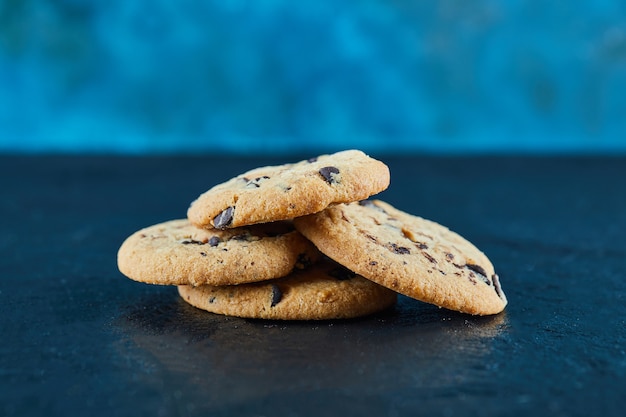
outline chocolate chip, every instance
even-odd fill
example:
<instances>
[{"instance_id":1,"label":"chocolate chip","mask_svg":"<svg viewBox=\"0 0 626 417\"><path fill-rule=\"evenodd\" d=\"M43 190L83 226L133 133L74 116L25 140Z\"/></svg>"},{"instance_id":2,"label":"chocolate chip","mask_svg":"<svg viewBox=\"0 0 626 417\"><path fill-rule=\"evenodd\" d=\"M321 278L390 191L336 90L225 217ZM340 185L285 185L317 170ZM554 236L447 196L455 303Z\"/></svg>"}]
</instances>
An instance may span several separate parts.
<instances>
[{"instance_id":1,"label":"chocolate chip","mask_svg":"<svg viewBox=\"0 0 626 417\"><path fill-rule=\"evenodd\" d=\"M234 211L234 207L230 206L221 212L221 213L214 217L213 222L215 227L219 229L223 229L227 227L232 223Z\"/></svg>"},{"instance_id":2,"label":"chocolate chip","mask_svg":"<svg viewBox=\"0 0 626 417\"><path fill-rule=\"evenodd\" d=\"M436 264L437 262L437 260L432 256L428 253L426 252L422 252L422 255L428 259L431 262Z\"/></svg>"},{"instance_id":3,"label":"chocolate chip","mask_svg":"<svg viewBox=\"0 0 626 417\"><path fill-rule=\"evenodd\" d=\"M348 280L354 278L356 274L348 269L344 267L340 266L337 267L332 269L327 272L328 275L340 281L343 281Z\"/></svg>"},{"instance_id":4,"label":"chocolate chip","mask_svg":"<svg viewBox=\"0 0 626 417\"><path fill-rule=\"evenodd\" d=\"M221 241L221 239L220 238L216 236L212 236L208 241L208 244L212 247L214 247L218 245Z\"/></svg>"},{"instance_id":5,"label":"chocolate chip","mask_svg":"<svg viewBox=\"0 0 626 417\"><path fill-rule=\"evenodd\" d=\"M180 242L185 245L192 244L197 245L201 245L205 244L205 242L192 239L187 239Z\"/></svg>"},{"instance_id":6,"label":"chocolate chip","mask_svg":"<svg viewBox=\"0 0 626 417\"><path fill-rule=\"evenodd\" d=\"M390 246L393 253L400 254L410 254L410 250L408 248L399 246L397 244L393 243L391 243Z\"/></svg>"},{"instance_id":7,"label":"chocolate chip","mask_svg":"<svg viewBox=\"0 0 626 417\"><path fill-rule=\"evenodd\" d=\"M383 208L379 206L374 202L370 200L361 200L363 201L359 201L359 205L370 208L374 209L385 214L388 214Z\"/></svg>"},{"instance_id":8,"label":"chocolate chip","mask_svg":"<svg viewBox=\"0 0 626 417\"><path fill-rule=\"evenodd\" d=\"M445 254L446 258L448 261L452 261L454 259L454 255L452 253L446 252Z\"/></svg>"},{"instance_id":9,"label":"chocolate chip","mask_svg":"<svg viewBox=\"0 0 626 417\"><path fill-rule=\"evenodd\" d=\"M480 266L475 264L468 263L464 266L467 268L485 277L487 277L487 273L486 273L485 269Z\"/></svg>"},{"instance_id":10,"label":"chocolate chip","mask_svg":"<svg viewBox=\"0 0 626 417\"><path fill-rule=\"evenodd\" d=\"M295 266L298 269L305 269L309 267L312 263L311 259L310 259L306 253L302 253L298 255L298 257Z\"/></svg>"},{"instance_id":11,"label":"chocolate chip","mask_svg":"<svg viewBox=\"0 0 626 417\"><path fill-rule=\"evenodd\" d=\"M499 276L497 274L493 274L492 276L492 280L497 294L502 300L503 298L503 294L499 280Z\"/></svg>"},{"instance_id":12,"label":"chocolate chip","mask_svg":"<svg viewBox=\"0 0 626 417\"><path fill-rule=\"evenodd\" d=\"M307 162L312 163L316 162L318 159L318 157L313 157L308 159L307 158Z\"/></svg>"},{"instance_id":13,"label":"chocolate chip","mask_svg":"<svg viewBox=\"0 0 626 417\"><path fill-rule=\"evenodd\" d=\"M283 295L281 290L280 289L276 284L272 284L271 287L272 291L271 298L271 307L273 307L278 304L281 300Z\"/></svg>"},{"instance_id":14,"label":"chocolate chip","mask_svg":"<svg viewBox=\"0 0 626 417\"><path fill-rule=\"evenodd\" d=\"M428 249L428 245L422 242L416 242L416 246L420 249L423 250Z\"/></svg>"},{"instance_id":15,"label":"chocolate chip","mask_svg":"<svg viewBox=\"0 0 626 417\"><path fill-rule=\"evenodd\" d=\"M200 252L201 257L202 256L205 256L206 258L207 254L206 252Z\"/></svg>"},{"instance_id":16,"label":"chocolate chip","mask_svg":"<svg viewBox=\"0 0 626 417\"><path fill-rule=\"evenodd\" d=\"M374 266L375 266L379 263L376 261L371 261L369 264L369 265Z\"/></svg>"},{"instance_id":17,"label":"chocolate chip","mask_svg":"<svg viewBox=\"0 0 626 417\"><path fill-rule=\"evenodd\" d=\"M209 299L209 303L214 303L216 299L216 297L215 296L211 296Z\"/></svg>"},{"instance_id":18,"label":"chocolate chip","mask_svg":"<svg viewBox=\"0 0 626 417\"><path fill-rule=\"evenodd\" d=\"M260 186L260 183L264 180L270 179L270 177L268 176L261 176L252 180L248 180L246 187L251 185L257 188L261 187Z\"/></svg>"},{"instance_id":19,"label":"chocolate chip","mask_svg":"<svg viewBox=\"0 0 626 417\"><path fill-rule=\"evenodd\" d=\"M370 234L366 234L366 237L370 240L376 243L378 243L378 239L374 236Z\"/></svg>"},{"instance_id":20,"label":"chocolate chip","mask_svg":"<svg viewBox=\"0 0 626 417\"><path fill-rule=\"evenodd\" d=\"M324 178L327 183L332 184L337 182L335 177L340 173L339 169L333 166L326 166L328 167L324 167L319 170L320 175Z\"/></svg>"},{"instance_id":21,"label":"chocolate chip","mask_svg":"<svg viewBox=\"0 0 626 417\"><path fill-rule=\"evenodd\" d=\"M472 278L474 278L477 276L473 273L477 273L479 278L488 285L491 286L491 281L487 276L486 272L481 266L474 264L469 263L464 266L471 271L468 275ZM470 281L474 282L473 280Z\"/></svg>"}]
</instances>

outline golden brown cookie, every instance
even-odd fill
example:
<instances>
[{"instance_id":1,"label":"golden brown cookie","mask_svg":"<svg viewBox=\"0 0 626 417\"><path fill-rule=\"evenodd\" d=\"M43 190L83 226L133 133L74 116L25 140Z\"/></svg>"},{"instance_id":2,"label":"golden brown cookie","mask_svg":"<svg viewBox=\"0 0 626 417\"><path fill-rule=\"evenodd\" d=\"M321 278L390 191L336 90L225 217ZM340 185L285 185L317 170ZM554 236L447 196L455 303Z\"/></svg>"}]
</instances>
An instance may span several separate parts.
<instances>
[{"instance_id":1,"label":"golden brown cookie","mask_svg":"<svg viewBox=\"0 0 626 417\"><path fill-rule=\"evenodd\" d=\"M453 310L471 314L482 315L497 314L505 308L507 301L494 268L489 259L471 243L442 225L401 211L384 202L367 200L359 203L335 205L319 213L295 219L294 224L299 231L313 242L325 254L351 270L373 281L407 296Z\"/></svg>"},{"instance_id":2,"label":"golden brown cookie","mask_svg":"<svg viewBox=\"0 0 626 417\"><path fill-rule=\"evenodd\" d=\"M319 259L319 253L315 247L298 232L294 230L291 222L280 222L226 230L209 230L196 228L185 219L170 221L145 228L127 238L118 251L118 266L121 272L133 280L154 284L185 285L225 285L252 282L281 277L290 273L294 268L303 267Z\"/></svg>"},{"instance_id":3,"label":"golden brown cookie","mask_svg":"<svg viewBox=\"0 0 626 417\"><path fill-rule=\"evenodd\" d=\"M178 286L179 294L187 302L195 307L215 313L246 318L252 318L282 320L316 320L354 318L380 311L394 304L398 295L395 292L357 275L330 260L324 260L304 270L298 270L286 277L269 281L231 286Z\"/></svg>"},{"instance_id":4,"label":"golden brown cookie","mask_svg":"<svg viewBox=\"0 0 626 417\"><path fill-rule=\"evenodd\" d=\"M246 225L284 220L321 211L330 204L358 201L380 192L387 188L390 180L389 169L385 164L368 156L356 149L330 154L292 164L257 168L216 186L207 191L191 204L187 214L190 221L198 227L226 229Z\"/></svg>"}]
</instances>

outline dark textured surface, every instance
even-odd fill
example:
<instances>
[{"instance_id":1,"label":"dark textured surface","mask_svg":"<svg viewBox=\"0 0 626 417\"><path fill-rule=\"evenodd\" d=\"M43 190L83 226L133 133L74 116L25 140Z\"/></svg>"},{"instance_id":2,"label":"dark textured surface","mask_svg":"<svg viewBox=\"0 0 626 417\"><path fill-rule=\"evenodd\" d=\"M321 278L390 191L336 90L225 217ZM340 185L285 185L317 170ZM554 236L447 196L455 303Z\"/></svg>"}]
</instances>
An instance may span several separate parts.
<instances>
[{"instance_id":1,"label":"dark textured surface","mask_svg":"<svg viewBox=\"0 0 626 417\"><path fill-rule=\"evenodd\" d=\"M404 298L392 310L364 319L329 322L271 322L228 318L202 312L180 302L174 289L131 282L116 270L116 250L125 237L141 227L185 215L188 204L207 187L257 165L284 162L276 159L160 158L0 157L0 375L0 416L57 415L346 415L623 415L626 390L626 186L626 159L466 158L381 158L391 166L392 184L380 197L401 209L443 223L477 244L494 262L510 304L502 315L483 318L460 315Z\"/></svg>"}]
</instances>

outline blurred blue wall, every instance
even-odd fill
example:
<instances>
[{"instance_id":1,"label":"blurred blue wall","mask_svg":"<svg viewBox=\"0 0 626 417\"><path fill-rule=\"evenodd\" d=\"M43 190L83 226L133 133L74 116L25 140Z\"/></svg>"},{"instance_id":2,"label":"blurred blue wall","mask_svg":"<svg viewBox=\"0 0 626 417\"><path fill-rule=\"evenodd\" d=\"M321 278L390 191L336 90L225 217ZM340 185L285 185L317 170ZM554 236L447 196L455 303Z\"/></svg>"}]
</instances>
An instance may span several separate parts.
<instances>
[{"instance_id":1,"label":"blurred blue wall","mask_svg":"<svg viewBox=\"0 0 626 417\"><path fill-rule=\"evenodd\" d=\"M123 0L0 0L0 151L128 152L133 153L176 152L234 153L275 152L314 152L356 147L373 152L626 152L626 1L474 1L452 0L430 1L371 0L356 1Z\"/></svg>"}]
</instances>

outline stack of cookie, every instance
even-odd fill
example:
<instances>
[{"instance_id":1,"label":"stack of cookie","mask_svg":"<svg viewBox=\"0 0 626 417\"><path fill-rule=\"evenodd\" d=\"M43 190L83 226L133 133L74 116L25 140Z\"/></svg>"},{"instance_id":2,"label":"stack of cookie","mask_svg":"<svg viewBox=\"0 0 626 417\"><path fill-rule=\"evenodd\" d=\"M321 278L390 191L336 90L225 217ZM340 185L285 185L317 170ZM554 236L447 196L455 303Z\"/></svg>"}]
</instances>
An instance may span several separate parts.
<instances>
[{"instance_id":1,"label":"stack of cookie","mask_svg":"<svg viewBox=\"0 0 626 417\"><path fill-rule=\"evenodd\" d=\"M130 236L118 250L118 264L120 271L131 279L152 284L176 285L182 298L191 305L215 313L250 318L293 320L314 320L358 317L382 310L394 304L398 293L452 310L479 315L495 314L505 309L506 299L493 266L485 255L462 237L438 224L403 212L382 201L367 199L388 187L390 179L388 166L356 150L350 150L286 165L257 168L211 188L190 205L186 219L174 220L143 229Z\"/></svg>"}]
</instances>

